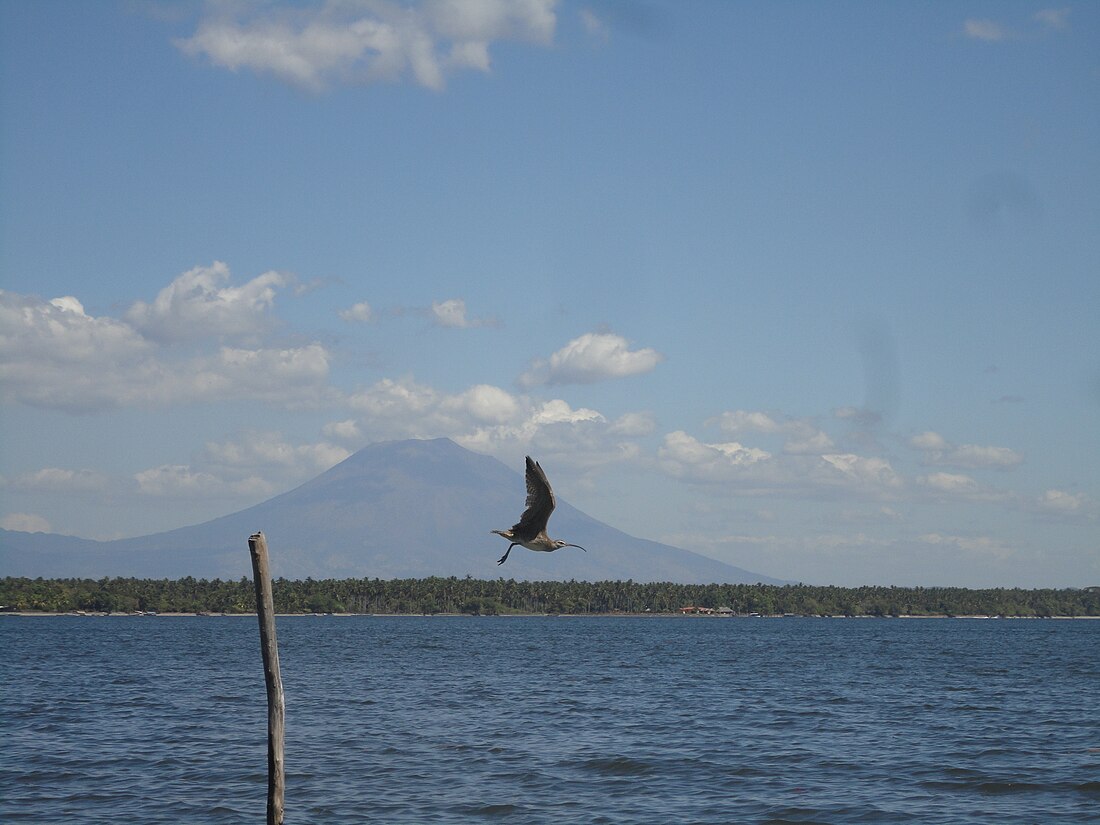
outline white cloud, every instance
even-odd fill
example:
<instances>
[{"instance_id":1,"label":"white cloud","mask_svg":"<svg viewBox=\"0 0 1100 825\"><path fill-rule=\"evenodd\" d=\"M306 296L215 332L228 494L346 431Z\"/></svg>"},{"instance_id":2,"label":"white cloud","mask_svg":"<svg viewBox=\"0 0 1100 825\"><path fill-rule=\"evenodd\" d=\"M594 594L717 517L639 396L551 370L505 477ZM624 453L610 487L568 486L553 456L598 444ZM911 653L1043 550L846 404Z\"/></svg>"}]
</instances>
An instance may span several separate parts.
<instances>
[{"instance_id":1,"label":"white cloud","mask_svg":"<svg viewBox=\"0 0 1100 825\"><path fill-rule=\"evenodd\" d=\"M626 339L618 335L607 333L587 333L572 340L564 347L551 355L549 360L537 360L528 372L521 376L520 381L523 386L595 383L599 381L630 376L650 372L663 360L663 355L650 348L631 350Z\"/></svg>"},{"instance_id":2,"label":"white cloud","mask_svg":"<svg viewBox=\"0 0 1100 825\"><path fill-rule=\"evenodd\" d=\"M1009 448L988 446L970 445L960 445L945 456L945 463L964 468L992 468L1007 469L1017 465L1023 461L1023 456Z\"/></svg>"},{"instance_id":3,"label":"white cloud","mask_svg":"<svg viewBox=\"0 0 1100 825\"><path fill-rule=\"evenodd\" d=\"M833 441L825 432L818 430L803 437L791 437L784 443L784 451L788 453L812 455L822 455L836 447Z\"/></svg>"},{"instance_id":4,"label":"white cloud","mask_svg":"<svg viewBox=\"0 0 1100 825\"><path fill-rule=\"evenodd\" d=\"M224 495L226 486L222 480L209 473L194 472L188 465L163 465L136 473L134 478L141 493L153 496L174 496L214 498Z\"/></svg>"},{"instance_id":5,"label":"white cloud","mask_svg":"<svg viewBox=\"0 0 1100 825\"><path fill-rule=\"evenodd\" d=\"M776 418L764 412L737 410L730 412L724 412L715 420L723 431L736 435L749 432L756 432L771 435L781 435L786 437L784 452L798 454L821 455L834 449L835 445L832 439L806 419Z\"/></svg>"},{"instance_id":6,"label":"white cloud","mask_svg":"<svg viewBox=\"0 0 1100 825\"><path fill-rule=\"evenodd\" d=\"M138 472L133 476L140 494L152 497L197 500L217 500L224 503L230 500L258 501L276 494L281 488L268 479L255 474L233 479L225 479L215 473L194 469L188 465L170 464Z\"/></svg>"},{"instance_id":7,"label":"white cloud","mask_svg":"<svg viewBox=\"0 0 1100 825\"><path fill-rule=\"evenodd\" d=\"M372 439L416 437L430 437L467 435L481 427L517 424L525 416L520 400L503 389L489 385L477 385L457 394L449 394L407 378L402 380L383 379L369 388L353 394L348 401L350 407L362 415L358 426Z\"/></svg>"},{"instance_id":8,"label":"white cloud","mask_svg":"<svg viewBox=\"0 0 1100 825\"><path fill-rule=\"evenodd\" d=\"M525 451L544 456L553 456L572 466L588 468L637 458L639 449L632 439L642 432L651 432L648 415L628 413L612 424L598 410L573 406L561 399L540 400L526 395L514 395L493 385L477 385L458 393L447 393L407 378L399 380L384 379L350 397L349 406L360 415L354 422L367 440L414 437L423 438L447 436L469 449L506 458Z\"/></svg>"},{"instance_id":9,"label":"white cloud","mask_svg":"<svg viewBox=\"0 0 1100 825\"><path fill-rule=\"evenodd\" d=\"M1089 499L1083 494L1075 494L1055 489L1045 491L1038 499L1037 503L1040 509L1051 513L1064 514L1076 514L1083 511Z\"/></svg>"},{"instance_id":10,"label":"white cloud","mask_svg":"<svg viewBox=\"0 0 1100 825\"><path fill-rule=\"evenodd\" d=\"M966 37L987 42L998 42L1011 38L1011 33L1002 25L995 21L987 19L967 19L963 25L963 32Z\"/></svg>"},{"instance_id":11,"label":"white cloud","mask_svg":"<svg viewBox=\"0 0 1100 825\"><path fill-rule=\"evenodd\" d=\"M132 326L115 318L88 316L78 299L68 296L50 301L0 291L0 396L4 401L73 412L83 412L130 407L155 408L177 403L250 399L288 407L317 405L332 400L336 393L328 385L329 353L319 342L295 347L222 347L214 352L185 357L140 335ZM146 321L163 316L169 327L194 317L196 346L209 343L197 333L201 328L210 332L235 317L237 330L258 329L257 312L268 302L267 289L258 279L240 290L220 291L220 297L201 285L189 298L179 279L152 304L136 312Z\"/></svg>"},{"instance_id":12,"label":"white cloud","mask_svg":"<svg viewBox=\"0 0 1100 825\"><path fill-rule=\"evenodd\" d=\"M886 459L875 457L865 457L853 454L830 454L821 456L822 461L835 471L843 478L873 488L897 488L902 486L902 481Z\"/></svg>"},{"instance_id":13,"label":"white cloud","mask_svg":"<svg viewBox=\"0 0 1100 825\"><path fill-rule=\"evenodd\" d=\"M520 405L514 397L504 390L494 386L481 384L473 387L459 395L446 397L441 404L442 409L468 413L475 421L490 423L503 423L514 420L520 414Z\"/></svg>"},{"instance_id":14,"label":"white cloud","mask_svg":"<svg viewBox=\"0 0 1100 825\"><path fill-rule=\"evenodd\" d=\"M8 530L32 533L37 532L47 533L52 532L52 527L49 521L39 515L26 513L13 513L0 518L0 528Z\"/></svg>"},{"instance_id":15,"label":"white cloud","mask_svg":"<svg viewBox=\"0 0 1100 825\"><path fill-rule=\"evenodd\" d=\"M374 313L369 303L365 301L354 304L349 309L342 310L338 313L340 318L348 322L357 322L364 323L374 321Z\"/></svg>"},{"instance_id":16,"label":"white cloud","mask_svg":"<svg viewBox=\"0 0 1100 825\"><path fill-rule=\"evenodd\" d=\"M950 494L973 494L979 490L979 484L968 475L939 472L918 477L918 483L935 491Z\"/></svg>"},{"instance_id":17,"label":"white cloud","mask_svg":"<svg viewBox=\"0 0 1100 825\"><path fill-rule=\"evenodd\" d=\"M739 410L722 413L716 421L723 430L733 433L747 432L778 433L785 431L783 425L766 413Z\"/></svg>"},{"instance_id":18,"label":"white cloud","mask_svg":"<svg viewBox=\"0 0 1100 825\"><path fill-rule=\"evenodd\" d=\"M557 400L540 403L514 396L501 388L490 385L477 385L457 394L446 393L408 379L399 380L383 379L372 386L351 396L348 405L363 414L362 425L374 437L404 437L467 436L481 427L506 425L510 427L535 426L603 418L592 410L574 410L563 401Z\"/></svg>"},{"instance_id":19,"label":"white cloud","mask_svg":"<svg viewBox=\"0 0 1100 825\"><path fill-rule=\"evenodd\" d=\"M583 472L614 463L635 460L641 455L638 445L622 432L612 432L613 427L600 412L587 408L574 408L560 398L541 402L522 396L517 399L519 409L517 417L508 423L473 427L465 433L454 437L457 442L468 449L491 454L507 461L524 452L551 459L559 466L570 466Z\"/></svg>"},{"instance_id":20,"label":"white cloud","mask_svg":"<svg viewBox=\"0 0 1100 825\"><path fill-rule=\"evenodd\" d=\"M936 500L945 501L986 502L990 503L997 502L1004 504L1019 503L1018 497L1008 492L995 489L981 483L967 474L944 472L936 472L918 476L915 480L918 487Z\"/></svg>"},{"instance_id":21,"label":"white cloud","mask_svg":"<svg viewBox=\"0 0 1100 825\"><path fill-rule=\"evenodd\" d=\"M142 382L151 370L153 347L128 325L114 319L87 315L79 301L69 296L51 301L0 291L0 398L37 406L80 410L114 405L101 388L107 373L123 372Z\"/></svg>"},{"instance_id":22,"label":"white cloud","mask_svg":"<svg viewBox=\"0 0 1100 825\"><path fill-rule=\"evenodd\" d=\"M363 441L363 435L357 423L354 419L345 419L347 420L336 422L331 422L324 425L322 432L326 437L352 443L357 443Z\"/></svg>"},{"instance_id":23,"label":"white cloud","mask_svg":"<svg viewBox=\"0 0 1100 825\"><path fill-rule=\"evenodd\" d=\"M364 414L367 420L372 423L391 422L399 426L410 425L415 428L419 428L418 420L438 406L440 394L431 387L417 383L411 379L396 380L383 379L367 389L358 392L349 397L348 402L351 408ZM418 431L418 435L428 434Z\"/></svg>"},{"instance_id":24,"label":"white cloud","mask_svg":"<svg viewBox=\"0 0 1100 825\"><path fill-rule=\"evenodd\" d=\"M912 437L909 444L916 449L924 451L943 451L947 449L949 445L945 439L937 433L928 431Z\"/></svg>"},{"instance_id":25,"label":"white cloud","mask_svg":"<svg viewBox=\"0 0 1100 825\"><path fill-rule=\"evenodd\" d=\"M216 260L210 267L198 266L180 275L160 291L152 304L136 301L126 313L126 320L147 338L157 341L173 342L200 340L210 338L239 338L252 336L267 329L270 322L268 313L274 301L276 289L287 285L290 279L285 274L269 271L240 286L229 286L230 272L226 264Z\"/></svg>"},{"instance_id":26,"label":"white cloud","mask_svg":"<svg viewBox=\"0 0 1100 825\"><path fill-rule=\"evenodd\" d=\"M704 443L680 430L665 436L664 443L658 452L659 466L667 474L686 481L700 483L729 483L743 493L752 495L807 496L834 495L839 492L874 498L895 497L904 486L902 479L885 459L848 453L808 454L790 453L772 454L762 449L747 447L739 442Z\"/></svg>"},{"instance_id":27,"label":"white cloud","mask_svg":"<svg viewBox=\"0 0 1100 825\"><path fill-rule=\"evenodd\" d=\"M141 471L133 475L139 493L146 496L195 500L219 499L237 504L246 504L261 500L309 479L330 468L351 455L347 449L326 441L311 443L290 443L278 432L249 431L233 440L207 443L190 464L167 464Z\"/></svg>"},{"instance_id":28,"label":"white cloud","mask_svg":"<svg viewBox=\"0 0 1100 825\"><path fill-rule=\"evenodd\" d=\"M465 301L461 299L450 299L440 302L433 302L431 306L431 316L435 324L439 326L453 328L466 328L488 326L494 325L494 321L490 319L482 319L468 318Z\"/></svg>"},{"instance_id":29,"label":"white cloud","mask_svg":"<svg viewBox=\"0 0 1100 825\"><path fill-rule=\"evenodd\" d=\"M630 412L621 416L612 423L608 430L610 434L631 437L641 437L650 435L656 431L657 425L652 414L645 412Z\"/></svg>"},{"instance_id":30,"label":"white cloud","mask_svg":"<svg viewBox=\"0 0 1100 825\"><path fill-rule=\"evenodd\" d=\"M234 396L252 398L292 407L315 406L331 400L335 393L327 385L330 355L322 344L315 342L301 347L246 349L223 347L216 358L208 360L193 381L200 395L220 399Z\"/></svg>"},{"instance_id":31,"label":"white cloud","mask_svg":"<svg viewBox=\"0 0 1100 825\"><path fill-rule=\"evenodd\" d=\"M585 408L573 409L566 401L559 399L555 399L536 406L527 419L536 424L542 425L567 423L572 424L587 422L605 422L604 417L598 412Z\"/></svg>"},{"instance_id":32,"label":"white cloud","mask_svg":"<svg viewBox=\"0 0 1100 825\"><path fill-rule=\"evenodd\" d=\"M178 48L192 56L204 55L212 64L236 71L242 68L264 73L307 90L320 91L334 83L361 83L399 79L410 74L416 83L431 89L442 90L448 74L458 69L490 70L489 44L497 41L515 40L547 45L552 42L556 23L555 0L429 0L417 6L386 2L330 0L293 9L262 8L256 15L235 18L227 14L204 19L193 36L175 41Z\"/></svg>"},{"instance_id":33,"label":"white cloud","mask_svg":"<svg viewBox=\"0 0 1100 825\"><path fill-rule=\"evenodd\" d=\"M664 471L674 477L695 481L714 482L728 481L742 474L742 468L770 459L771 455L763 450L745 447L737 442L716 443L712 444L702 442L681 430L666 434L662 447L658 451L658 458Z\"/></svg>"},{"instance_id":34,"label":"white cloud","mask_svg":"<svg viewBox=\"0 0 1100 825\"><path fill-rule=\"evenodd\" d=\"M277 433L253 432L247 434L239 441L218 443L208 442L203 452L202 460L203 466L230 469L257 469L267 471L274 469L291 469L298 475L310 475L326 470L350 456L348 449L325 442L295 445L286 441Z\"/></svg>"},{"instance_id":35,"label":"white cloud","mask_svg":"<svg viewBox=\"0 0 1100 825\"><path fill-rule=\"evenodd\" d=\"M1045 26L1052 29L1059 30L1065 30L1068 26L1068 19L1071 9L1067 7L1058 9L1050 8L1041 10L1035 13L1034 19Z\"/></svg>"},{"instance_id":36,"label":"white cloud","mask_svg":"<svg viewBox=\"0 0 1100 825\"><path fill-rule=\"evenodd\" d=\"M922 452L922 460L929 465L947 466L965 469L1010 469L1020 464L1024 457L1010 448L967 444L955 446L937 433L929 431L910 438L909 442L910 446Z\"/></svg>"},{"instance_id":37,"label":"white cloud","mask_svg":"<svg viewBox=\"0 0 1100 825\"><path fill-rule=\"evenodd\" d=\"M45 363L61 365L78 363L92 357L130 360L137 360L151 350L151 346L129 326L115 319L89 316L76 298L67 296L46 302L32 296L25 296L0 290L0 367L5 384L12 380L17 381L24 376L19 374L18 361L32 358Z\"/></svg>"}]
</instances>

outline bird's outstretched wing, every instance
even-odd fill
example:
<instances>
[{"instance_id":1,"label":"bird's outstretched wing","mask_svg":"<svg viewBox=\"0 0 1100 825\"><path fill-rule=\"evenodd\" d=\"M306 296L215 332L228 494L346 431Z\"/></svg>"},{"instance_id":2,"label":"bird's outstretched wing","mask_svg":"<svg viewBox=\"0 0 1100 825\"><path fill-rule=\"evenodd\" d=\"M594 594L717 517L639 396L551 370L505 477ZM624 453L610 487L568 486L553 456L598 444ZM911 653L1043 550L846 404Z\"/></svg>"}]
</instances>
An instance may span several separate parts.
<instances>
[{"instance_id":1,"label":"bird's outstretched wing","mask_svg":"<svg viewBox=\"0 0 1100 825\"><path fill-rule=\"evenodd\" d=\"M526 485L527 489L526 508L517 524L512 527L513 534L527 538L532 538L545 529L549 518L556 505L555 496L544 472L539 463L526 456Z\"/></svg>"}]
</instances>

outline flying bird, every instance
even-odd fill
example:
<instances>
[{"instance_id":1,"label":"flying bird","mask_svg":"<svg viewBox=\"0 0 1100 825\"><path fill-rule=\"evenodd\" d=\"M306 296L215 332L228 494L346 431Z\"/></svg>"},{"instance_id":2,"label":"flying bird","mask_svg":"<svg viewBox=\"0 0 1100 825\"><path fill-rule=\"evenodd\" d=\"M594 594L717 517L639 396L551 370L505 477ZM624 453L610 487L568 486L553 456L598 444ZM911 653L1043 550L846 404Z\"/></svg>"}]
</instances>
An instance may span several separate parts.
<instances>
[{"instance_id":1,"label":"flying bird","mask_svg":"<svg viewBox=\"0 0 1100 825\"><path fill-rule=\"evenodd\" d=\"M508 530L493 530L492 533L503 537L511 542L507 550L497 563L502 565L507 559L513 546L519 545L533 551L552 552L563 547L573 546L586 551L583 547L560 540L552 539L546 534L546 527L550 516L556 505L555 496L544 472L539 463L526 456L526 477L527 497L524 511L518 523Z\"/></svg>"}]
</instances>

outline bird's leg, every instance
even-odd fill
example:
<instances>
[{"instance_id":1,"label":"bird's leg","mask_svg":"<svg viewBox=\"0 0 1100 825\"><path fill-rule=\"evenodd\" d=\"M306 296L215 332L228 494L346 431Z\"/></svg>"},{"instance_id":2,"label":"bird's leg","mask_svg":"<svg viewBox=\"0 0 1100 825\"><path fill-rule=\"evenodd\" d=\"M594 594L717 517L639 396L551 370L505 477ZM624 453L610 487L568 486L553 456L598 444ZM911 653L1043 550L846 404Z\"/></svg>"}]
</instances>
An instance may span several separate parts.
<instances>
[{"instance_id":1,"label":"bird's leg","mask_svg":"<svg viewBox=\"0 0 1100 825\"><path fill-rule=\"evenodd\" d=\"M498 565L503 564L507 559L513 546L517 546L518 543L512 542L514 543L510 544L504 555L497 561Z\"/></svg>"}]
</instances>

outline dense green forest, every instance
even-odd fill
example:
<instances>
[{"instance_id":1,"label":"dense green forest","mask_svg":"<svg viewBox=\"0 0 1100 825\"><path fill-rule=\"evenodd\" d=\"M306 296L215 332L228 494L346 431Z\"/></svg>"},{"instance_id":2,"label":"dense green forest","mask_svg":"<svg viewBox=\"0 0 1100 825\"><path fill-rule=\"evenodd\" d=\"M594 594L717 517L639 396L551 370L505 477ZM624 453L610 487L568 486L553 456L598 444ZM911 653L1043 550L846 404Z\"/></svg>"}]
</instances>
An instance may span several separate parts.
<instances>
[{"instance_id":1,"label":"dense green forest","mask_svg":"<svg viewBox=\"0 0 1100 825\"><path fill-rule=\"evenodd\" d=\"M1050 590L881 587L871 586L852 588L794 585L782 586L735 584L692 585L625 581L581 582L485 580L434 577L422 579L273 580L274 604L279 613L389 613L412 614L459 613L487 615L513 613L677 613L686 606L715 609L727 608L735 614L871 616L926 615L984 615L1013 617L1100 616L1100 588ZM7 578L0 579L0 610L12 611L70 612L75 610L121 613L141 611L239 613L255 611L254 583L246 577L239 580L200 579L156 580L128 578L78 579Z\"/></svg>"}]
</instances>

